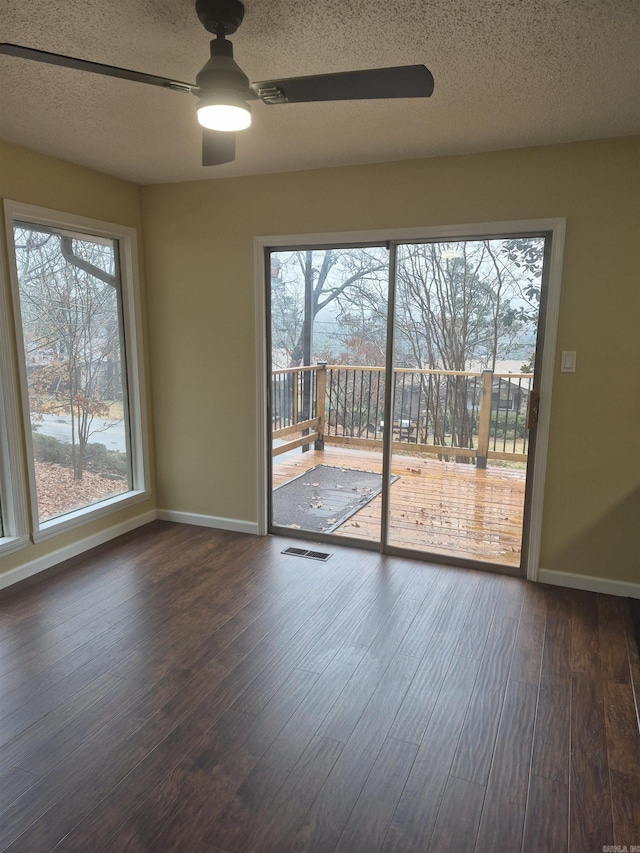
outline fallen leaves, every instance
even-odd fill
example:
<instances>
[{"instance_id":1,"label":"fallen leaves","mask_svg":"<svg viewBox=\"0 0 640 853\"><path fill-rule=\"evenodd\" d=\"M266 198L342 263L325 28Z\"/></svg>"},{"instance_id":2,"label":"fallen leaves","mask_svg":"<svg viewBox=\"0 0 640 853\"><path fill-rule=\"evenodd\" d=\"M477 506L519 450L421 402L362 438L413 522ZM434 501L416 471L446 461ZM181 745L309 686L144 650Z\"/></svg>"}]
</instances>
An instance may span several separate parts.
<instances>
[{"instance_id":1,"label":"fallen leaves","mask_svg":"<svg viewBox=\"0 0 640 853\"><path fill-rule=\"evenodd\" d=\"M35 469L37 496L39 517L41 521L59 516L71 511L79 509L116 495L121 494L129 490L128 482L123 479L113 479L89 472L84 472L82 479L75 480L71 468L52 463L35 462Z\"/></svg>"}]
</instances>

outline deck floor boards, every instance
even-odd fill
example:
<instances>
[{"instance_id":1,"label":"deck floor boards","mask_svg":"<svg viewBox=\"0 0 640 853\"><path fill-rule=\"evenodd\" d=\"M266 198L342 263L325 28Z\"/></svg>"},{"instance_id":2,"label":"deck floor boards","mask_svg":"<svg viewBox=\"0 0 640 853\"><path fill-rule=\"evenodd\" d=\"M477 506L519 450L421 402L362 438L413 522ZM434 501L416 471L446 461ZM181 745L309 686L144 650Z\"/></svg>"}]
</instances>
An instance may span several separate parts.
<instances>
[{"instance_id":1,"label":"deck floor boards","mask_svg":"<svg viewBox=\"0 0 640 853\"><path fill-rule=\"evenodd\" d=\"M391 473L399 477L391 486L389 544L402 548L517 567L520 563L525 489L525 470L490 465L484 470L476 469L475 465L441 461L435 458L393 455ZM320 464L382 473L382 455L373 451L325 446L324 451L292 451L273 459L273 484L274 488ZM377 496L342 524L333 535L379 541L382 498Z\"/></svg>"}]
</instances>

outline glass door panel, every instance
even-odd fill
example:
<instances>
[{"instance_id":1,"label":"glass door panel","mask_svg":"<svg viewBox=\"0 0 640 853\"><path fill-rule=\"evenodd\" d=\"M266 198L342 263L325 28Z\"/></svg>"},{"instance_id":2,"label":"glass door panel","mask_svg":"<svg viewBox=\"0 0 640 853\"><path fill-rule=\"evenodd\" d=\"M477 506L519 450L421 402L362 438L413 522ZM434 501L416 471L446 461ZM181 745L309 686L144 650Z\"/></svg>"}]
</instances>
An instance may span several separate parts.
<instances>
[{"instance_id":1,"label":"glass door panel","mask_svg":"<svg viewBox=\"0 0 640 853\"><path fill-rule=\"evenodd\" d=\"M268 256L268 295L271 349L271 477L270 530L317 537L335 536L380 543L381 523L386 340L388 293L388 250L379 246L271 250Z\"/></svg>"},{"instance_id":2,"label":"glass door panel","mask_svg":"<svg viewBox=\"0 0 640 853\"><path fill-rule=\"evenodd\" d=\"M397 245L396 263L393 362L393 404L388 531L388 546L461 559L520 567L529 437L527 411L532 390L545 237L520 237Z\"/></svg>"}]
</instances>

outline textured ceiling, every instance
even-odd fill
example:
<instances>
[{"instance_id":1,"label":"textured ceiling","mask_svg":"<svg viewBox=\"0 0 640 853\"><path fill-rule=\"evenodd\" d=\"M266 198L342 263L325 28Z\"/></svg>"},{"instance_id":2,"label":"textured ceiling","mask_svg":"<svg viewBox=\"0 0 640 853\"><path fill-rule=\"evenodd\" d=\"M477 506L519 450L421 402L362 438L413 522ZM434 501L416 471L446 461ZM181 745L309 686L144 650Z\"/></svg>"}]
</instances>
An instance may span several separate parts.
<instances>
[{"instance_id":1,"label":"textured ceiling","mask_svg":"<svg viewBox=\"0 0 640 853\"><path fill-rule=\"evenodd\" d=\"M238 137L236 162L202 169L194 96L0 55L0 138L142 184L406 159L625 135L640 132L640 0L378 0L247 0L244 24L233 37L236 60L251 80L417 63L427 64L436 82L431 99L266 106L258 101L253 107L253 126ZM208 56L209 35L198 22L192 0L1 0L0 40L192 82Z\"/></svg>"}]
</instances>

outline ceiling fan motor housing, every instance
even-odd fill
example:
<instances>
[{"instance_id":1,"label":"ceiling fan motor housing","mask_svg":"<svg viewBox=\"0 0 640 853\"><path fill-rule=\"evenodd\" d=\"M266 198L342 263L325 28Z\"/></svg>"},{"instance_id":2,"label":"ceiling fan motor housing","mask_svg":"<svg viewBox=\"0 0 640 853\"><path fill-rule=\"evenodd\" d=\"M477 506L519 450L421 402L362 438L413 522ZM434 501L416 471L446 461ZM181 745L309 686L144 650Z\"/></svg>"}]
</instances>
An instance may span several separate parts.
<instances>
[{"instance_id":1,"label":"ceiling fan motor housing","mask_svg":"<svg viewBox=\"0 0 640 853\"><path fill-rule=\"evenodd\" d=\"M220 93L235 94L245 100L253 95L249 85L249 79L240 68L233 58L233 47L231 42L223 38L218 38L210 42L211 56L196 77L196 85L199 90L200 97L213 93Z\"/></svg>"},{"instance_id":2,"label":"ceiling fan motor housing","mask_svg":"<svg viewBox=\"0 0 640 853\"><path fill-rule=\"evenodd\" d=\"M196 0L195 6L198 17L205 28L210 32L217 34L222 30L227 35L234 33L242 22L244 15L244 4L239 0Z\"/></svg>"}]
</instances>

